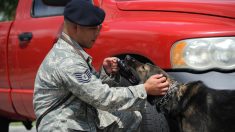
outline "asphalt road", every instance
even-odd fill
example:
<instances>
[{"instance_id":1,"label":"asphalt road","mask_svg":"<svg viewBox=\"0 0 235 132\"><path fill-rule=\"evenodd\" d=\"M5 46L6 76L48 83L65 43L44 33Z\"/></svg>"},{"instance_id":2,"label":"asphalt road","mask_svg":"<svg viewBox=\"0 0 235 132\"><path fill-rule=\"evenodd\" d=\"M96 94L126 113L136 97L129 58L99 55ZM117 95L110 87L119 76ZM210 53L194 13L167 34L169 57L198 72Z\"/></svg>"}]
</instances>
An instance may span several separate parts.
<instances>
[{"instance_id":1,"label":"asphalt road","mask_svg":"<svg viewBox=\"0 0 235 132\"><path fill-rule=\"evenodd\" d=\"M9 132L36 132L36 130L35 125L31 130L27 130L23 125L10 125L9 130Z\"/></svg>"}]
</instances>

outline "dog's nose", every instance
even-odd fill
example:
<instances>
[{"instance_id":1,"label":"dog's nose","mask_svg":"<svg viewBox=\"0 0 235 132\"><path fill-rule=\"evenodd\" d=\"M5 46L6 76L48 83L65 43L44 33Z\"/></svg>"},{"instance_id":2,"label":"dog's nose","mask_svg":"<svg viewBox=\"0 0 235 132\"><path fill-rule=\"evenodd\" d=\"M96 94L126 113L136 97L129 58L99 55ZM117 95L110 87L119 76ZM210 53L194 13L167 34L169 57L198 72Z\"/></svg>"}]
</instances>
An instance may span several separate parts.
<instances>
[{"instance_id":1,"label":"dog's nose","mask_svg":"<svg viewBox=\"0 0 235 132\"><path fill-rule=\"evenodd\" d=\"M127 60L131 60L131 58L128 54L126 57Z\"/></svg>"}]
</instances>

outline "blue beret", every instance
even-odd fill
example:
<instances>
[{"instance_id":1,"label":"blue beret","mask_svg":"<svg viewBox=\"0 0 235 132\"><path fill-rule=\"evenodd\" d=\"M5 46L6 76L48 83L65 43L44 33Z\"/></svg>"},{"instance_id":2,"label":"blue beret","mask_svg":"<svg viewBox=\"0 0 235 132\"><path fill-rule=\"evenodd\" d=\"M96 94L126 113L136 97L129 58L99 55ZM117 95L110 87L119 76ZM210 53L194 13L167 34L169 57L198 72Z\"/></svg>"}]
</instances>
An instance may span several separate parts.
<instances>
[{"instance_id":1,"label":"blue beret","mask_svg":"<svg viewBox=\"0 0 235 132\"><path fill-rule=\"evenodd\" d=\"M76 24L83 26L95 26L100 25L103 21L105 17L105 12L100 8L93 5L91 1L87 0L72 0L65 6L64 13L64 18Z\"/></svg>"}]
</instances>

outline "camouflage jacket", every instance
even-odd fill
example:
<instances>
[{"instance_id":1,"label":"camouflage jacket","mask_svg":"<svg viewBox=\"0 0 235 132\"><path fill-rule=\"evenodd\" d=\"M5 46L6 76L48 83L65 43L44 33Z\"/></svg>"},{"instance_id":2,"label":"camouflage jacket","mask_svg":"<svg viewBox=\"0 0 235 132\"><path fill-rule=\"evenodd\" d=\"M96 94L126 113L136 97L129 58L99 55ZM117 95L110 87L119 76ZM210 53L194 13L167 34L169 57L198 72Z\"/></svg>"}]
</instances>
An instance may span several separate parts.
<instances>
[{"instance_id":1,"label":"camouflage jacket","mask_svg":"<svg viewBox=\"0 0 235 132\"><path fill-rule=\"evenodd\" d=\"M108 76L103 71L98 75L91 64L92 58L74 41L64 33L62 34L75 45L72 46L62 39L59 39L47 55L40 66L35 81L35 85L33 101L34 109L37 118L41 115L56 102L60 100L70 92L72 92L72 96L60 106L46 115L39 124L39 131L51 131L55 130L62 131L76 130L91 131L96 131L96 127L104 128L116 121L120 120L119 114L111 114L120 111L133 111L143 109L146 105L146 99L147 95L145 90L143 84L126 87L110 87L115 85L115 79ZM136 111L137 118L135 118L136 122L142 119ZM78 54L74 46L80 51L85 58Z\"/></svg>"}]
</instances>

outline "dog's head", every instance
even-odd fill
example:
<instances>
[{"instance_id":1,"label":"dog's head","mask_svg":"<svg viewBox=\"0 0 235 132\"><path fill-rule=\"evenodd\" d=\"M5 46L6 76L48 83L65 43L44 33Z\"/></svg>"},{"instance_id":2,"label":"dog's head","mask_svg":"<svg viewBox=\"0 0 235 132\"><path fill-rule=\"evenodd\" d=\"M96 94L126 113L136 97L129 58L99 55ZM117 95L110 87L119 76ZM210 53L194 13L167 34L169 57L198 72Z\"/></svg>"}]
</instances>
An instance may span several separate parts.
<instances>
[{"instance_id":1,"label":"dog's head","mask_svg":"<svg viewBox=\"0 0 235 132\"><path fill-rule=\"evenodd\" d=\"M157 109L164 110L165 112L169 112L174 113L175 110L178 110L178 105L180 98L183 94L186 88L186 86L180 84L171 77L163 70L159 67L151 64L149 63L142 63L134 58L130 56L126 56L126 57L124 60L126 64L131 70L135 76L139 76L136 78L140 79L140 83L144 83L150 76L157 74L163 74L163 76L165 76L170 83L170 88L167 94L167 98L166 96L148 96L148 98L147 98L150 103L156 105Z\"/></svg>"},{"instance_id":2,"label":"dog's head","mask_svg":"<svg viewBox=\"0 0 235 132\"><path fill-rule=\"evenodd\" d=\"M169 77L167 73L157 66L155 66L149 63L145 63L145 64L140 62L134 58L128 55L127 55L125 59L125 62L130 68L135 69L133 70L137 72L139 79L140 77L141 82L145 82L149 77L155 74L162 74L166 77L169 78Z\"/></svg>"}]
</instances>

